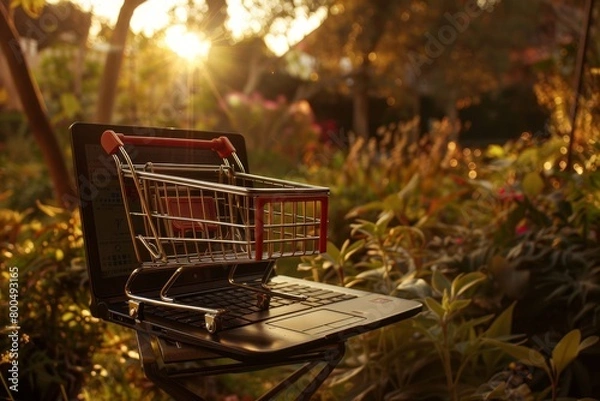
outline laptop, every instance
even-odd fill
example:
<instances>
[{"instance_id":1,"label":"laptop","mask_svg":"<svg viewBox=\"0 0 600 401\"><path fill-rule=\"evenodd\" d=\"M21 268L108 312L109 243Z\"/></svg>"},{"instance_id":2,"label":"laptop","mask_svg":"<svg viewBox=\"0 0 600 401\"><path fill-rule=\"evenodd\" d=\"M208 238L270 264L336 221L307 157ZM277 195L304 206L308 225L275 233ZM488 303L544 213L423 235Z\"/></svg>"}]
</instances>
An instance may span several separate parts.
<instances>
[{"instance_id":1,"label":"laptop","mask_svg":"<svg viewBox=\"0 0 600 401\"><path fill-rule=\"evenodd\" d=\"M101 135L108 130L130 136L200 139L208 140L225 136L235 148L239 161L248 173L249 163L244 138L241 134L156 127L113 125L76 122L70 128L78 195L73 201L78 203L81 216L91 293L91 312L95 317L167 340L195 345L238 359L263 357L278 357L330 345L360 334L412 317L421 311L422 306L419 302L275 274L272 260L226 261L186 265L169 289L169 296L179 303L226 310L221 327L215 333L207 330L205 316L197 311L140 301L144 313L132 313L130 298L124 289L145 299L159 299L164 285L178 269L177 265L141 269L129 228L114 160L101 146ZM222 159L214 152L201 149L165 146L157 147L136 146L130 154L134 163L206 163L220 163ZM293 294L289 297L271 296L268 308L257 305L257 293L244 287L260 286L264 281L276 293ZM232 285L228 279L235 268L235 282L244 286ZM134 269L139 273L132 282L128 281Z\"/></svg>"}]
</instances>

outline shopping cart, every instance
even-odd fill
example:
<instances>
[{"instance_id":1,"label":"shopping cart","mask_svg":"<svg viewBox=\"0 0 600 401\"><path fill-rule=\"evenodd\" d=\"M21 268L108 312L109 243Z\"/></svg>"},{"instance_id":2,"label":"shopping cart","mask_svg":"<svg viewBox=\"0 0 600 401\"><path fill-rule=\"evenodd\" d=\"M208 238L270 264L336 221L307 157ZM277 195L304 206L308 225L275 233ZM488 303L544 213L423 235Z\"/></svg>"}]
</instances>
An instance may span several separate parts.
<instances>
[{"instance_id":1,"label":"shopping cart","mask_svg":"<svg viewBox=\"0 0 600 401\"><path fill-rule=\"evenodd\" d=\"M271 260L283 257L311 255L326 251L327 227L328 189L290 181L270 178L246 173L233 145L226 136L208 140L159 137L126 136L107 129L101 137L102 148L114 159L134 250L140 266L131 273L125 291L129 299L130 315L140 319L144 303L188 309L204 313L206 326L209 332L216 332L220 326L220 317L228 311L177 303L167 293L183 271L188 267L219 263L230 263L229 283L257 292L259 307L267 309L272 294L287 298L302 298L296 295L272 292L266 284L270 271L266 272L260 286L253 286L235 281L235 270L240 263ZM125 145L133 147L193 148L214 151L222 161L218 164L184 164L143 162L134 163ZM161 290L160 300L134 294L130 288L136 277L146 269L164 267L176 268Z\"/></svg>"}]
</instances>

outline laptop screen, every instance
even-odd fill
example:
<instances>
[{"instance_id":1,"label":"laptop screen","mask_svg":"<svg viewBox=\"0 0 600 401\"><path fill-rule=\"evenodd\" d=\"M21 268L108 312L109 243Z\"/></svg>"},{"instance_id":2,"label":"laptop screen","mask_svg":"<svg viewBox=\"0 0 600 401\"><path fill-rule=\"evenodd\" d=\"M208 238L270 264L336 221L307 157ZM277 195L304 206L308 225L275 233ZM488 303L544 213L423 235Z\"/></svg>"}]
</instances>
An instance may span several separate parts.
<instances>
[{"instance_id":1,"label":"laptop screen","mask_svg":"<svg viewBox=\"0 0 600 401\"><path fill-rule=\"evenodd\" d=\"M70 129L78 195L74 201L79 204L85 241L86 254L90 275L96 295L103 296L122 294L123 286L131 271L140 266L135 254L126 217L119 183L113 158L104 152L100 144L100 138L105 129L129 135L209 139L224 135L229 138L246 170L248 165L244 139L241 135L229 133L182 130L178 129L82 123L74 123ZM158 162L167 163L185 163L220 164L221 160L213 151L200 149L136 146L127 150L134 163Z\"/></svg>"},{"instance_id":2,"label":"laptop screen","mask_svg":"<svg viewBox=\"0 0 600 401\"><path fill-rule=\"evenodd\" d=\"M83 208L90 208L91 215L93 215L93 223L89 228L94 234L85 238L95 239L98 254L100 270L103 278L107 278L129 274L138 264L133 248L125 214L119 182L115 180L116 174L115 164L112 157L106 154L99 144L86 144L84 148L84 156L89 177L80 176L79 191L83 196L81 200Z\"/></svg>"}]
</instances>

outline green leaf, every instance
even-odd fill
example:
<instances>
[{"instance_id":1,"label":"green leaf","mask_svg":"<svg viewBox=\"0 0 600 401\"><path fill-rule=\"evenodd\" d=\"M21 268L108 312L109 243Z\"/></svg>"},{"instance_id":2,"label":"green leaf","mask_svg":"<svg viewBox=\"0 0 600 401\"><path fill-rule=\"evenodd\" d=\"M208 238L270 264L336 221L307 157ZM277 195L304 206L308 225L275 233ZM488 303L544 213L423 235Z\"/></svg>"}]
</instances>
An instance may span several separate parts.
<instances>
[{"instance_id":1,"label":"green leaf","mask_svg":"<svg viewBox=\"0 0 600 401\"><path fill-rule=\"evenodd\" d=\"M413 327L417 332L422 334L431 341L435 345L439 344L439 337L436 332L436 328L439 327L439 323L436 319L436 323L434 327L430 328L424 323L428 323L428 321L424 319L424 315L418 315L417 318L411 320Z\"/></svg>"},{"instance_id":2,"label":"green leaf","mask_svg":"<svg viewBox=\"0 0 600 401\"><path fill-rule=\"evenodd\" d=\"M37 207L45 214L50 217L54 217L64 212L66 210L54 206L46 205L37 200L36 203Z\"/></svg>"},{"instance_id":3,"label":"green leaf","mask_svg":"<svg viewBox=\"0 0 600 401\"><path fill-rule=\"evenodd\" d=\"M356 278L363 279L367 279L371 278L380 279L384 276L385 272L385 268L381 267L382 268L371 268L360 273L356 275Z\"/></svg>"},{"instance_id":4,"label":"green leaf","mask_svg":"<svg viewBox=\"0 0 600 401\"><path fill-rule=\"evenodd\" d=\"M590 336L586 338L579 344L578 350L578 354L579 353L585 349L595 344L599 339L599 337L597 336Z\"/></svg>"},{"instance_id":5,"label":"green leaf","mask_svg":"<svg viewBox=\"0 0 600 401\"><path fill-rule=\"evenodd\" d=\"M547 363L543 355L539 352L533 349L527 347L504 342L492 339L485 339L483 340L494 345L519 361L527 365L537 367L543 369L548 375L550 377L552 376Z\"/></svg>"},{"instance_id":6,"label":"green leaf","mask_svg":"<svg viewBox=\"0 0 600 401\"><path fill-rule=\"evenodd\" d=\"M403 186L402 190L397 193L396 196L401 199L403 200L407 200L418 189L418 185L420 182L420 175L416 172L411 178L407 184Z\"/></svg>"},{"instance_id":7,"label":"green leaf","mask_svg":"<svg viewBox=\"0 0 600 401\"><path fill-rule=\"evenodd\" d=\"M526 149L519 154L517 162L522 165L526 166L530 166L532 168L539 165L539 152L536 146L532 148Z\"/></svg>"},{"instance_id":8,"label":"green leaf","mask_svg":"<svg viewBox=\"0 0 600 401\"><path fill-rule=\"evenodd\" d=\"M338 375L331 381L330 385L334 386L343 383L350 381L353 379L365 369L366 365L361 365L358 367L353 369L349 369L345 371L345 372Z\"/></svg>"},{"instance_id":9,"label":"green leaf","mask_svg":"<svg viewBox=\"0 0 600 401\"><path fill-rule=\"evenodd\" d=\"M498 338L504 336L510 335L512 331L513 312L516 302L513 302L510 306L503 311L492 323L488 329L482 335L487 338Z\"/></svg>"},{"instance_id":10,"label":"green leaf","mask_svg":"<svg viewBox=\"0 0 600 401\"><path fill-rule=\"evenodd\" d=\"M352 225L352 230L351 234L354 235L357 233L361 233L366 235L369 236L376 236L377 228L376 224L375 223L363 220L358 220L358 223Z\"/></svg>"},{"instance_id":11,"label":"green leaf","mask_svg":"<svg viewBox=\"0 0 600 401\"><path fill-rule=\"evenodd\" d=\"M346 219L355 218L360 215L370 211L376 210L380 210L384 209L384 205L382 201L374 201L354 208L349 211L345 216Z\"/></svg>"},{"instance_id":12,"label":"green leaf","mask_svg":"<svg viewBox=\"0 0 600 401\"><path fill-rule=\"evenodd\" d=\"M453 313L463 309L467 307L471 302L471 300L470 299L467 299L463 300L456 300L450 301L448 307L448 311L449 313Z\"/></svg>"},{"instance_id":13,"label":"green leaf","mask_svg":"<svg viewBox=\"0 0 600 401\"><path fill-rule=\"evenodd\" d=\"M432 275L431 282L432 286L435 290L441 294L442 294L444 290L450 290L451 284L451 283L439 270L435 270Z\"/></svg>"},{"instance_id":14,"label":"green leaf","mask_svg":"<svg viewBox=\"0 0 600 401\"><path fill-rule=\"evenodd\" d=\"M470 329L480 325L486 323L492 319L494 315L486 315L476 318L472 318L460 324L460 329Z\"/></svg>"},{"instance_id":15,"label":"green leaf","mask_svg":"<svg viewBox=\"0 0 600 401\"><path fill-rule=\"evenodd\" d=\"M431 288L426 281L420 278L414 279L404 280L396 286L396 296L404 298L413 299L423 299L426 297L431 295Z\"/></svg>"},{"instance_id":16,"label":"green leaf","mask_svg":"<svg viewBox=\"0 0 600 401\"><path fill-rule=\"evenodd\" d=\"M487 393L484 399L487 400L503 399L506 395L506 382L501 382L498 386L494 388L491 392Z\"/></svg>"},{"instance_id":17,"label":"green leaf","mask_svg":"<svg viewBox=\"0 0 600 401\"><path fill-rule=\"evenodd\" d=\"M501 158L505 156L505 151L503 147L499 145L490 145L486 150L486 156L492 158Z\"/></svg>"},{"instance_id":18,"label":"green leaf","mask_svg":"<svg viewBox=\"0 0 600 401\"><path fill-rule=\"evenodd\" d=\"M543 190L545 185L543 180L537 172L530 172L524 177L521 184L524 194L531 198L535 197L540 194Z\"/></svg>"},{"instance_id":19,"label":"green leaf","mask_svg":"<svg viewBox=\"0 0 600 401\"><path fill-rule=\"evenodd\" d=\"M554 348L552 354L552 360L554 365L556 377L560 376L561 372L578 356L578 349L580 344L581 334L578 329L574 329L565 335Z\"/></svg>"},{"instance_id":20,"label":"green leaf","mask_svg":"<svg viewBox=\"0 0 600 401\"><path fill-rule=\"evenodd\" d=\"M431 311L432 311L442 319L446 311L445 310L439 302L438 302L434 299L430 297L426 297L424 301Z\"/></svg>"},{"instance_id":21,"label":"green leaf","mask_svg":"<svg viewBox=\"0 0 600 401\"><path fill-rule=\"evenodd\" d=\"M309 263L300 263L299 265L298 263L297 270L303 272L304 272L312 270L315 267Z\"/></svg>"},{"instance_id":22,"label":"green leaf","mask_svg":"<svg viewBox=\"0 0 600 401\"><path fill-rule=\"evenodd\" d=\"M63 93L60 97L60 102L65 116L69 118L75 117L77 113L81 112L81 106L79 100L71 93Z\"/></svg>"},{"instance_id":23,"label":"green leaf","mask_svg":"<svg viewBox=\"0 0 600 401\"><path fill-rule=\"evenodd\" d=\"M327 243L326 253L330 256L332 260L337 260L339 259L340 251L336 246L336 245L329 241Z\"/></svg>"},{"instance_id":24,"label":"green leaf","mask_svg":"<svg viewBox=\"0 0 600 401\"><path fill-rule=\"evenodd\" d=\"M364 247L365 243L365 240L361 239L350 244L348 240L343 244L342 249L339 255L343 257L343 261L347 261L352 255Z\"/></svg>"},{"instance_id":25,"label":"green leaf","mask_svg":"<svg viewBox=\"0 0 600 401\"><path fill-rule=\"evenodd\" d=\"M474 286L483 281L488 277L480 272L470 272L472 273L462 274L456 277L452 282L451 295L452 298L458 297Z\"/></svg>"},{"instance_id":26,"label":"green leaf","mask_svg":"<svg viewBox=\"0 0 600 401\"><path fill-rule=\"evenodd\" d=\"M69 312L66 312L62 315L61 320L64 322L66 322L75 318L75 314L73 312L67 311Z\"/></svg>"},{"instance_id":27,"label":"green leaf","mask_svg":"<svg viewBox=\"0 0 600 401\"><path fill-rule=\"evenodd\" d=\"M30 18L35 19L39 17L45 5L45 0L12 0L10 4L10 8L15 8L21 6L26 13Z\"/></svg>"},{"instance_id":28,"label":"green leaf","mask_svg":"<svg viewBox=\"0 0 600 401\"><path fill-rule=\"evenodd\" d=\"M385 230L386 230L390 222L394 217L394 213L392 211L386 210L381 213L376 223L377 233L381 235L385 234Z\"/></svg>"}]
</instances>

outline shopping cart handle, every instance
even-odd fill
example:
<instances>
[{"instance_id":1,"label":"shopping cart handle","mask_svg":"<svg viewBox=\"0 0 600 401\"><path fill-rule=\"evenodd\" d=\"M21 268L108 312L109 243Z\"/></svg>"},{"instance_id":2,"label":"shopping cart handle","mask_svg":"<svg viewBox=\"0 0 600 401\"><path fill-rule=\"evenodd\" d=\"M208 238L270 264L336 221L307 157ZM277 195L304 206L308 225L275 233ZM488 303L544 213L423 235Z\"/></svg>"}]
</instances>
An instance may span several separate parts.
<instances>
[{"instance_id":1,"label":"shopping cart handle","mask_svg":"<svg viewBox=\"0 0 600 401\"><path fill-rule=\"evenodd\" d=\"M214 151L223 159L228 157L237 151L228 138L224 136L207 140L164 137L128 136L121 133L117 133L111 130L106 130L101 137L101 144L106 153L111 155L117 153L120 147L128 144L146 146L171 147L177 147L196 148L210 150Z\"/></svg>"},{"instance_id":2,"label":"shopping cart handle","mask_svg":"<svg viewBox=\"0 0 600 401\"><path fill-rule=\"evenodd\" d=\"M110 155L117 153L120 146L124 146L123 142L119 137L124 135L118 134L111 130L106 130L101 137L101 144L105 152Z\"/></svg>"}]
</instances>

